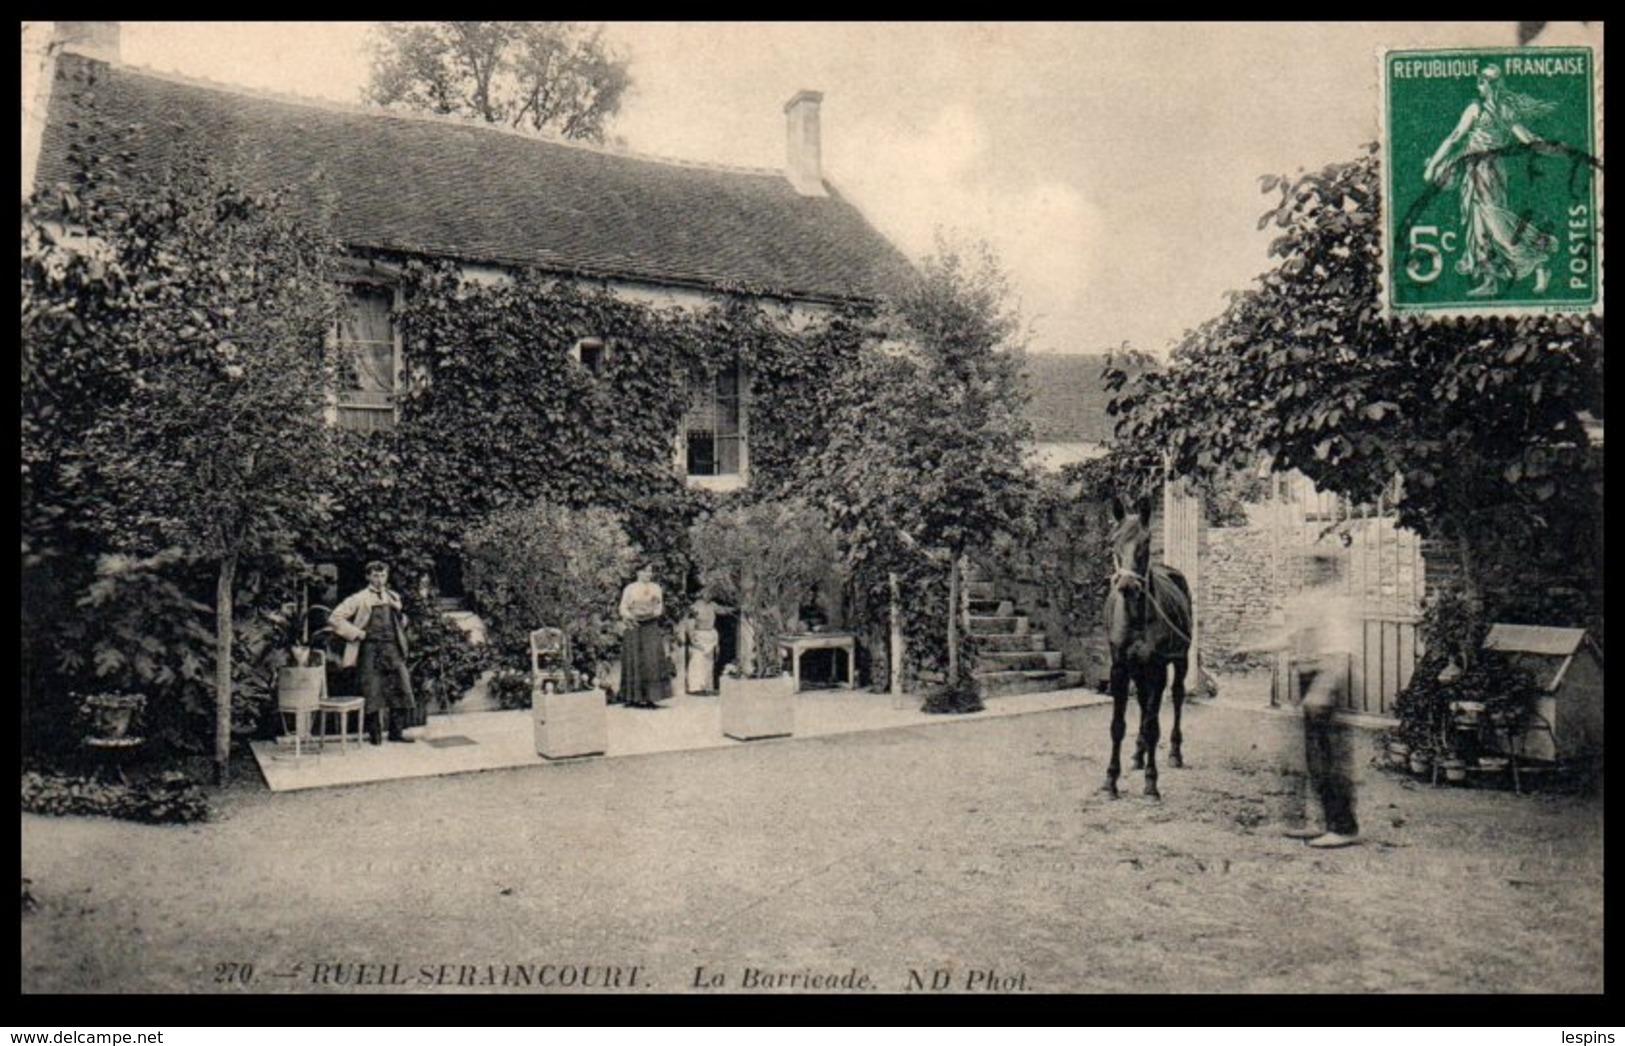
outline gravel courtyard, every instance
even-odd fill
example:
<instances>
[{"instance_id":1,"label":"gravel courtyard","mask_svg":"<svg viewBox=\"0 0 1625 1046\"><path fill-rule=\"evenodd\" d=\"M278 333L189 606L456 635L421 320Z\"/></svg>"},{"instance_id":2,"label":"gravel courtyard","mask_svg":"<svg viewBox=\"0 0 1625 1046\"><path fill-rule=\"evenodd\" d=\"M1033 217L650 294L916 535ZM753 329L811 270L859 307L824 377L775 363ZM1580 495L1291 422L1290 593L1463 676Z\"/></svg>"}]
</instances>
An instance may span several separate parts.
<instances>
[{"instance_id":1,"label":"gravel courtyard","mask_svg":"<svg viewBox=\"0 0 1625 1046\"><path fill-rule=\"evenodd\" d=\"M21 919L23 992L432 992L845 990L891 992L933 987L1037 993L1198 992L1586 993L1603 991L1603 799L1428 786L1367 766L1361 771L1362 846L1323 853L1279 836L1277 758L1297 737L1295 720L1252 708L1202 703L1186 711L1187 770L1163 770L1161 803L1145 799L1134 774L1121 801L1102 796L1109 708L1086 708L696 752L679 752L273 795L251 778L217 796L215 820L186 828L21 814L22 870L39 905Z\"/></svg>"}]
</instances>

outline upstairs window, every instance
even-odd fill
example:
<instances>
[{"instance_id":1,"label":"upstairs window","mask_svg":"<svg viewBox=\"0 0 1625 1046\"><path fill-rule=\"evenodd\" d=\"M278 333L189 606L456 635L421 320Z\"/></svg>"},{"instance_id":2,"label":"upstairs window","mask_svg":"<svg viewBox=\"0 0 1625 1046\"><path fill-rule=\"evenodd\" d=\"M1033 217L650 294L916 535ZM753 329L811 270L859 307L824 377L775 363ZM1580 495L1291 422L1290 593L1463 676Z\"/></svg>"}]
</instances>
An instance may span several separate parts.
<instances>
[{"instance_id":1,"label":"upstairs window","mask_svg":"<svg viewBox=\"0 0 1625 1046\"><path fill-rule=\"evenodd\" d=\"M571 354L576 363L592 374L601 376L608 361L609 349L607 341L600 338L583 338L576 341L571 349Z\"/></svg>"},{"instance_id":2,"label":"upstairs window","mask_svg":"<svg viewBox=\"0 0 1625 1046\"><path fill-rule=\"evenodd\" d=\"M367 283L348 283L343 286L344 300L336 341L341 355L341 386L338 392L337 423L342 428L365 432L393 429L396 422L396 402L401 376L400 343L391 315L396 299L396 290L390 286Z\"/></svg>"},{"instance_id":3,"label":"upstairs window","mask_svg":"<svg viewBox=\"0 0 1625 1046\"><path fill-rule=\"evenodd\" d=\"M679 448L682 468L691 485L721 489L743 485L748 457L747 452L744 402L744 382L737 362L712 374L694 374L689 381L689 405L683 419Z\"/></svg>"}]
</instances>

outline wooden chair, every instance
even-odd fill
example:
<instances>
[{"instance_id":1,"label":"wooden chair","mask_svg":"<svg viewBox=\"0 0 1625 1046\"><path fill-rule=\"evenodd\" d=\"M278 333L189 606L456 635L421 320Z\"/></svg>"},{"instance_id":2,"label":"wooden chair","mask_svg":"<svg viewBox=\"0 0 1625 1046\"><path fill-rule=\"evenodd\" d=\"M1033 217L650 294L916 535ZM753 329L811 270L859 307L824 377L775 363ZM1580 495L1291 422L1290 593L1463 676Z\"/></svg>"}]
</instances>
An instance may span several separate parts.
<instances>
[{"instance_id":1,"label":"wooden chair","mask_svg":"<svg viewBox=\"0 0 1625 1046\"><path fill-rule=\"evenodd\" d=\"M569 640L561 628L543 627L530 632L529 639L533 691L538 693L544 690L545 684L552 683L555 692L564 692L568 686L568 673L570 661Z\"/></svg>"},{"instance_id":2,"label":"wooden chair","mask_svg":"<svg viewBox=\"0 0 1625 1046\"><path fill-rule=\"evenodd\" d=\"M319 755L322 741L314 731L314 723L321 714L322 703L328 700L326 677L325 657L316 651L314 666L283 666L277 670L277 706L282 734L278 741L292 743L296 760L302 757L305 742L315 742Z\"/></svg>"}]
</instances>

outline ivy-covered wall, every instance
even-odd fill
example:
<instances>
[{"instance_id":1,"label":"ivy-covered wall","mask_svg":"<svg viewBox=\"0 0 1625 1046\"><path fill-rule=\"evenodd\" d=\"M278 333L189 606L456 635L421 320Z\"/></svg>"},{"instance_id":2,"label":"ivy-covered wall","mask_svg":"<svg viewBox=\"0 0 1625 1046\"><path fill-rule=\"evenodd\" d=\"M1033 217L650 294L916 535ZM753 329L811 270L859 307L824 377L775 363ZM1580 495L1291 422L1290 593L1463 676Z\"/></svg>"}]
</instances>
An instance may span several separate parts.
<instances>
[{"instance_id":1,"label":"ivy-covered wall","mask_svg":"<svg viewBox=\"0 0 1625 1046\"><path fill-rule=\"evenodd\" d=\"M409 580L432 570L435 556L460 555L463 534L498 509L540 498L571 507L601 506L622 514L631 539L663 564L662 576L672 580L688 573L685 529L715 498L689 488L674 466L674 450L692 372L713 372L738 358L750 382L750 497L786 492L793 462L820 447L832 376L855 359L865 333L863 309L832 306L814 313L747 290L710 296L687 308L620 292L604 283L522 271L505 280L468 274L452 263L401 262L402 305L396 310L405 366L396 427L389 432L339 434L350 480L336 492L335 553L346 558L388 557ZM611 346L601 371L595 374L571 357L570 346L588 336Z\"/></svg>"}]
</instances>

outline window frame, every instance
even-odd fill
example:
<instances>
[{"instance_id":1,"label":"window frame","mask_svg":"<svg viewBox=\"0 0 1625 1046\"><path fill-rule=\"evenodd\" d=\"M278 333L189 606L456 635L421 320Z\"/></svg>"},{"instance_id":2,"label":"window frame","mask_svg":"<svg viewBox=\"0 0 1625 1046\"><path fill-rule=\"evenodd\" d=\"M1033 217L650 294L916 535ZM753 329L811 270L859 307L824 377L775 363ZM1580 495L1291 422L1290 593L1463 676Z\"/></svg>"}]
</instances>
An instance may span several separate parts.
<instances>
[{"instance_id":1,"label":"window frame","mask_svg":"<svg viewBox=\"0 0 1625 1046\"><path fill-rule=\"evenodd\" d=\"M394 314L402 306L404 293L398 281L387 274L355 272L340 274L337 279L341 296L348 300L353 288L362 287L388 292L390 297L388 318L392 351L392 362L387 405L346 401L346 396L356 391L341 387L334 390L329 409L329 422L335 427L364 434L395 429L399 423L399 403L405 371L403 336ZM344 352L346 345L342 334L343 320L342 316L336 320L330 333L330 346L334 352ZM377 419L387 416L387 421L359 425L345 421L347 412L353 418L370 416ZM339 361L342 368L347 368L350 361L346 358Z\"/></svg>"},{"instance_id":2,"label":"window frame","mask_svg":"<svg viewBox=\"0 0 1625 1046\"><path fill-rule=\"evenodd\" d=\"M698 371L688 373L683 386L686 405L676 435L676 470L688 487L721 492L739 489L748 485L750 472L750 384L748 370L737 356L727 366L735 376L735 397L737 401L737 432L725 437L719 437L715 429L711 430L713 441L722 438L738 441L738 471L726 473L696 474L690 472L690 422L696 408L696 386L702 375ZM722 398L718 384L725 371L724 367L709 373L711 405L713 412ZM720 459L721 455L714 454L714 459Z\"/></svg>"},{"instance_id":3,"label":"window frame","mask_svg":"<svg viewBox=\"0 0 1625 1046\"><path fill-rule=\"evenodd\" d=\"M570 347L570 355L576 364L595 377L602 377L609 366L613 350L613 339L596 336L587 336L576 339Z\"/></svg>"}]
</instances>

